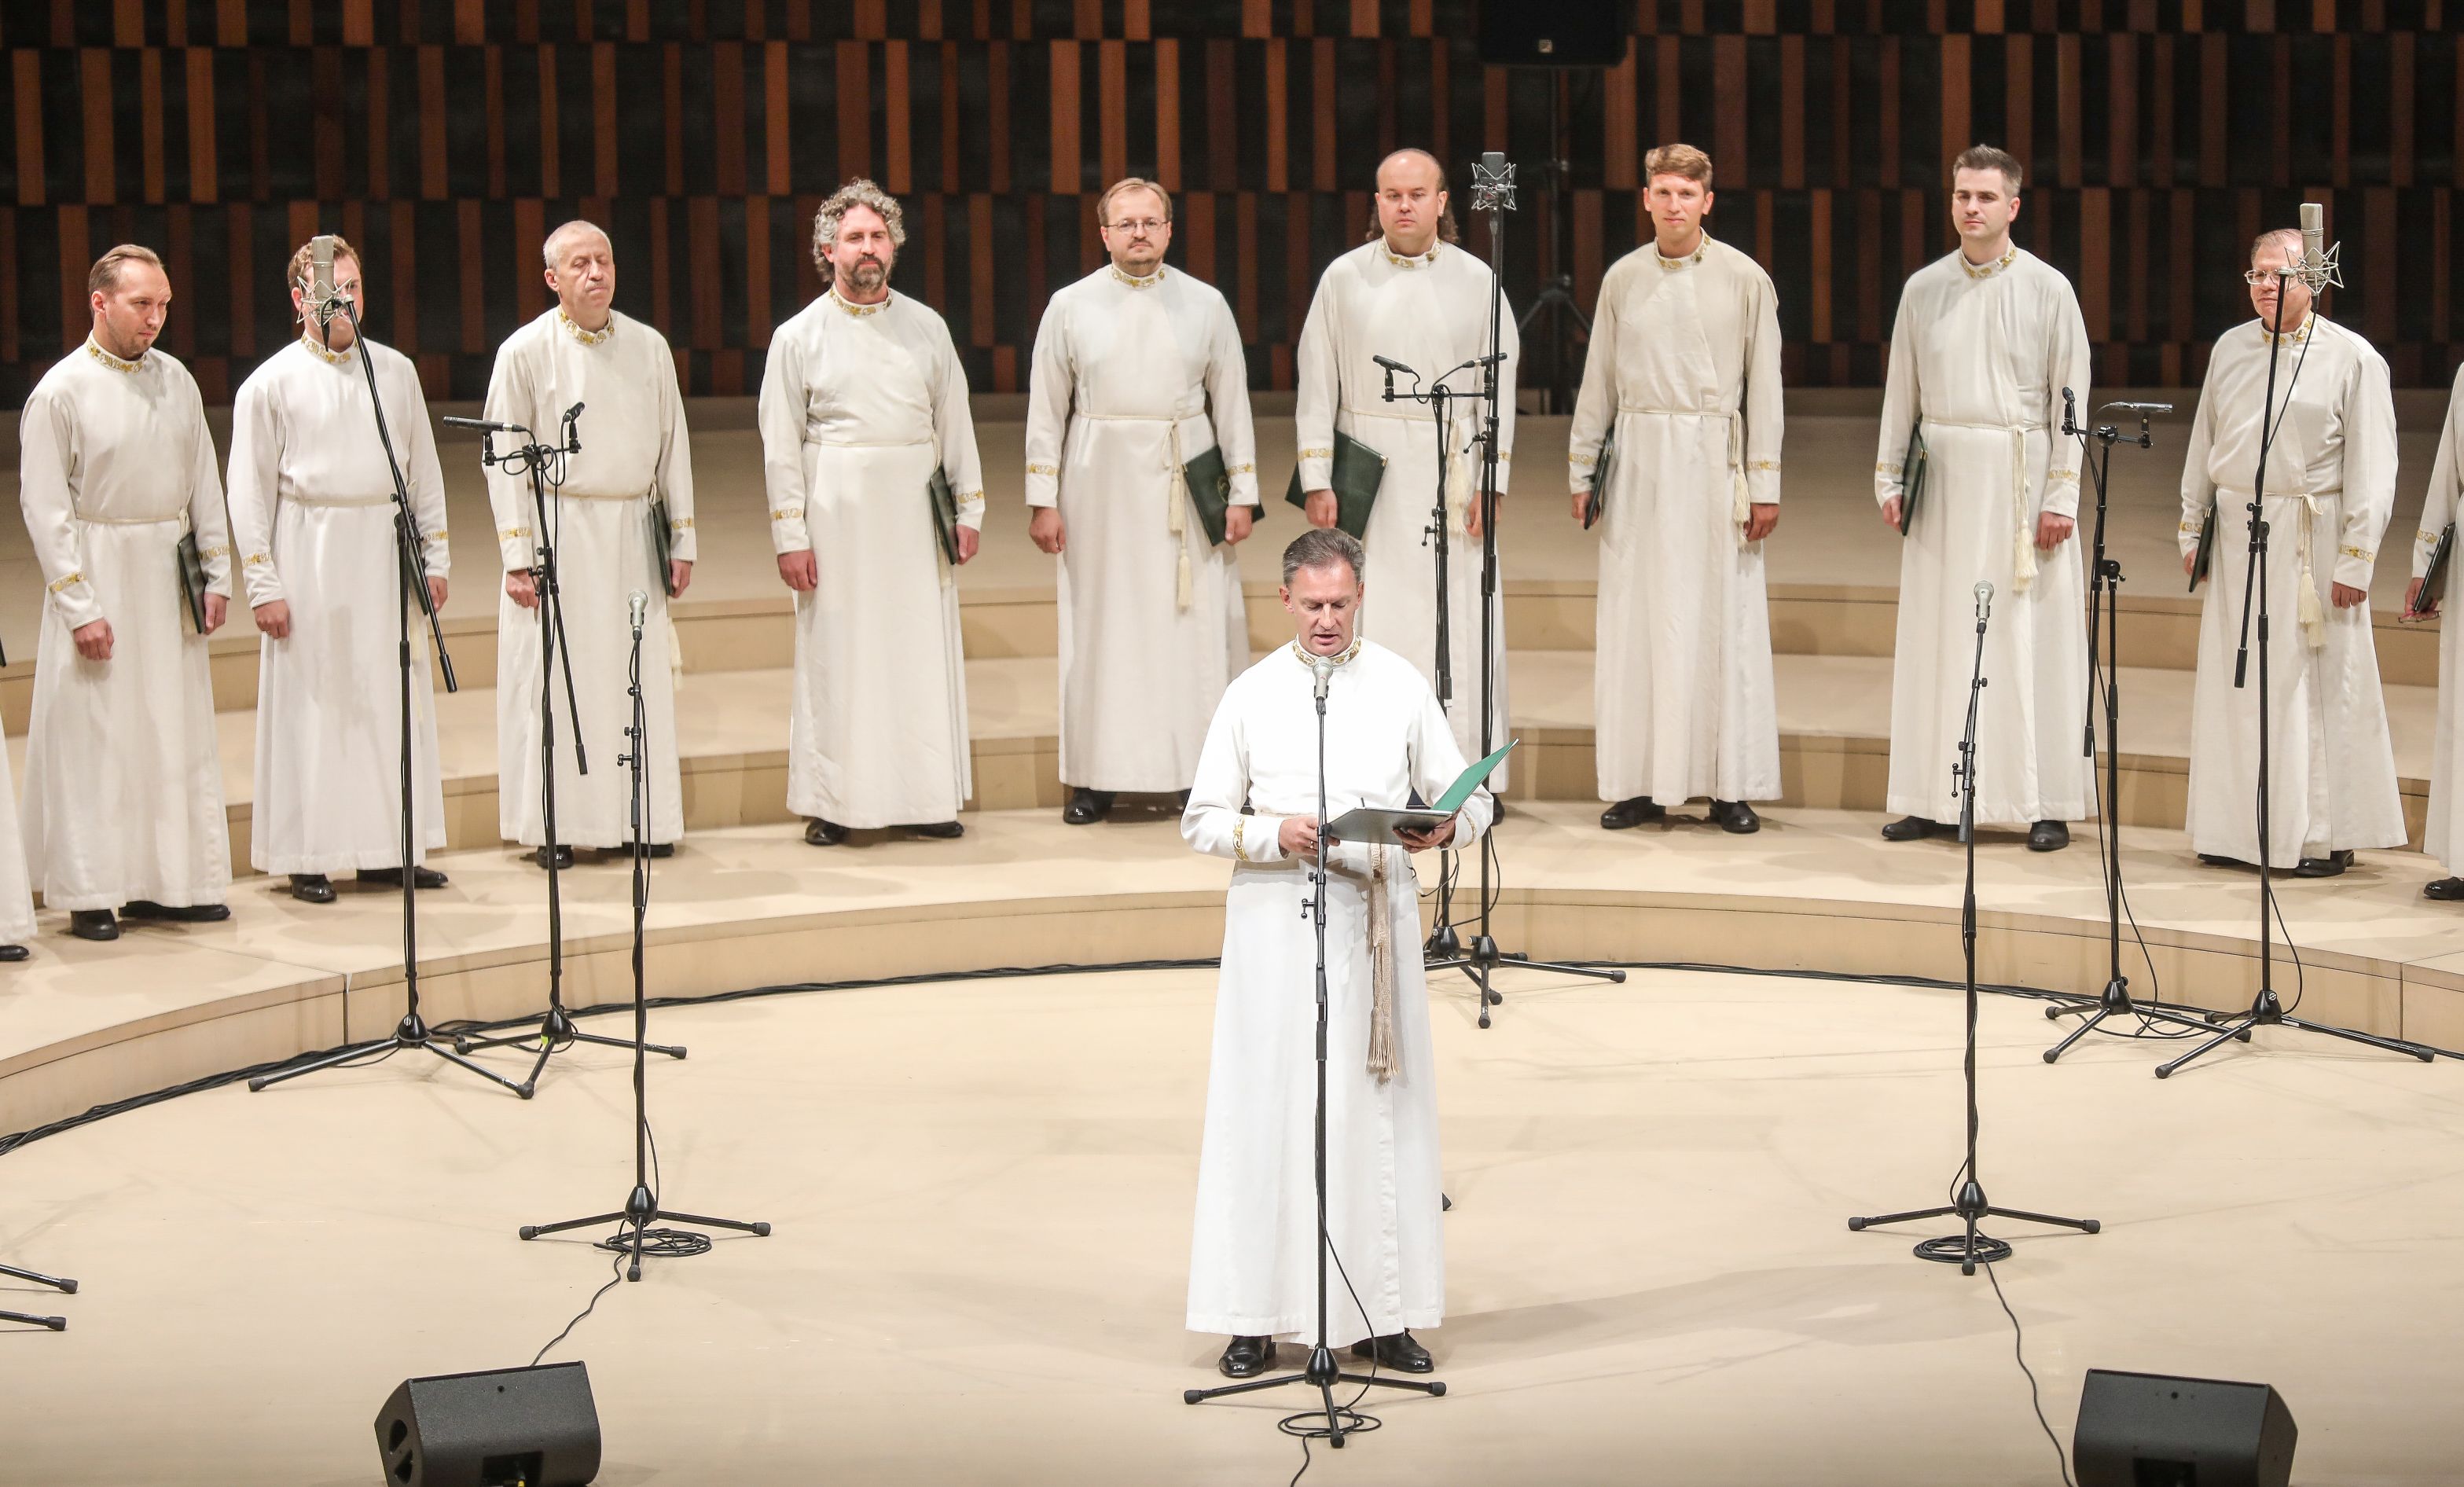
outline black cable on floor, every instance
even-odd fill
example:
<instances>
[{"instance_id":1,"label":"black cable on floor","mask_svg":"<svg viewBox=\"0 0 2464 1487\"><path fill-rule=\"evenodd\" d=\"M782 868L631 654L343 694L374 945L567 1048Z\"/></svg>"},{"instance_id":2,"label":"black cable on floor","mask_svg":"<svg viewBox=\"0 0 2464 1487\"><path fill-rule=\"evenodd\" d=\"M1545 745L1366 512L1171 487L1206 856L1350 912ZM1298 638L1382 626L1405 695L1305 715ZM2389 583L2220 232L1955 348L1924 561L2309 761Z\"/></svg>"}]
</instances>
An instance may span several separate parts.
<instances>
[{"instance_id":1,"label":"black cable on floor","mask_svg":"<svg viewBox=\"0 0 2464 1487\"><path fill-rule=\"evenodd\" d=\"M537 1367L548 1351L569 1335L575 1326L592 1313L598 1301L622 1281L624 1259L621 1251L611 1262L611 1278L595 1292L583 1308L568 1321L561 1331L541 1347L531 1362L530 1367Z\"/></svg>"},{"instance_id":2,"label":"black cable on floor","mask_svg":"<svg viewBox=\"0 0 2464 1487\"><path fill-rule=\"evenodd\" d=\"M2047 1420L2041 1406L2036 1379L2024 1359L2022 1328L2019 1322L2003 1294L1992 1265L1989 1263L1983 1267L1992 1284L1997 1300L2014 1328L2014 1356L2029 1385L2032 1406L2040 1426L2056 1452L2064 1487L2073 1487L2065 1450Z\"/></svg>"},{"instance_id":3,"label":"black cable on floor","mask_svg":"<svg viewBox=\"0 0 2464 1487\"><path fill-rule=\"evenodd\" d=\"M1327 1409L1322 1405L1319 1410L1299 1411L1278 1420L1279 1431L1300 1438L1305 1459L1287 1487L1295 1487L1311 1465L1310 1441L1331 1437L1332 1429L1325 1424L1311 1426L1302 1422L1328 1420ZM1374 1325L1328 1233L1321 1224L1317 1236L1334 1264L1365 1329L1370 1333L1371 1350L1370 1380L1375 1380L1380 1365L1376 1352ZM1370 1432L1381 1428L1382 1420L1356 1409L1374 1385L1364 1382L1350 1403L1333 1408L1346 1436Z\"/></svg>"}]
</instances>

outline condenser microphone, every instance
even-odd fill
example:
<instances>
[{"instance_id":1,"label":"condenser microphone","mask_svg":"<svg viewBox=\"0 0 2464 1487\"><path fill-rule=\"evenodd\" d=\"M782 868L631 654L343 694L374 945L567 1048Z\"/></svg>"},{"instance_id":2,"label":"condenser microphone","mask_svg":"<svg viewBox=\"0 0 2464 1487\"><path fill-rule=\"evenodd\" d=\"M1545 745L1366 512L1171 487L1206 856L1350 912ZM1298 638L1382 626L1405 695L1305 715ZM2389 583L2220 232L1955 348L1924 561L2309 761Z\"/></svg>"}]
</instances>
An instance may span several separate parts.
<instances>
[{"instance_id":1,"label":"condenser microphone","mask_svg":"<svg viewBox=\"0 0 2464 1487\"><path fill-rule=\"evenodd\" d=\"M1331 657L1321 655L1313 657L1311 664L1313 678L1313 693L1315 701L1322 703L1326 700L1334 664Z\"/></svg>"},{"instance_id":2,"label":"condenser microphone","mask_svg":"<svg viewBox=\"0 0 2464 1487\"><path fill-rule=\"evenodd\" d=\"M2324 247L2323 206L2317 203L2303 203L2299 208L2303 253L2299 272L2303 281L2315 294L2330 286L2342 287L2343 283L2340 267L2341 245Z\"/></svg>"},{"instance_id":3,"label":"condenser microphone","mask_svg":"<svg viewBox=\"0 0 2464 1487\"><path fill-rule=\"evenodd\" d=\"M1980 581L1974 587L1973 591L1976 606L1976 617L1980 623L1988 620L1994 589L1991 581Z\"/></svg>"},{"instance_id":4,"label":"condenser microphone","mask_svg":"<svg viewBox=\"0 0 2464 1487\"><path fill-rule=\"evenodd\" d=\"M1381 355L1373 355L1373 361L1390 373L1398 373L1408 376L1418 376L1414 369L1398 361Z\"/></svg>"},{"instance_id":5,"label":"condenser microphone","mask_svg":"<svg viewBox=\"0 0 2464 1487\"><path fill-rule=\"evenodd\" d=\"M2061 390L2064 407L2064 415L2062 430L2063 435L2069 436L2079 432L2076 418L2076 400L2074 390L2065 385Z\"/></svg>"},{"instance_id":6,"label":"condenser microphone","mask_svg":"<svg viewBox=\"0 0 2464 1487\"><path fill-rule=\"evenodd\" d=\"M312 313L320 330L329 325L335 314L336 295L334 274L335 238L330 234L319 234L311 239L312 278L308 294Z\"/></svg>"},{"instance_id":7,"label":"condenser microphone","mask_svg":"<svg viewBox=\"0 0 2464 1487\"><path fill-rule=\"evenodd\" d=\"M488 433L500 432L530 432L524 426L509 423L448 415L439 417L439 422L445 426Z\"/></svg>"}]
</instances>

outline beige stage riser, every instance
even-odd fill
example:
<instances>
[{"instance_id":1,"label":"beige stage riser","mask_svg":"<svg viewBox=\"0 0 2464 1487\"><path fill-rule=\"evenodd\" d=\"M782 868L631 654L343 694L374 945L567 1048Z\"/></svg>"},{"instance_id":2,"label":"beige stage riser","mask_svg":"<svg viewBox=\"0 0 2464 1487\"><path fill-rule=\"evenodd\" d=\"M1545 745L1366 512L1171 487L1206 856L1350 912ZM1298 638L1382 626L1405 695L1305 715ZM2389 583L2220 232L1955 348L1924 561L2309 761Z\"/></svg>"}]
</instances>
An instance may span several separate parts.
<instances>
[{"instance_id":1,"label":"beige stage riser","mask_svg":"<svg viewBox=\"0 0 2464 1487\"><path fill-rule=\"evenodd\" d=\"M1776 654L1887 657L1894 652L1896 596L1887 589L1782 584L1769 597L1772 645ZM682 601L674 611L685 673L785 668L794 658L791 609L784 599ZM962 596L960 614L965 653L979 660L1057 656L1056 602L1048 590L1005 589ZM1595 591L1592 583L1534 581L1507 585L1506 629L1515 650L1588 651L1596 642ZM2192 599L2128 596L2122 610L2122 660L2129 667L2195 670L2200 606ZM2437 627L2400 624L2381 614L2373 622L2383 684L2435 687L2437 679ZM209 647L216 710L246 710L255 706L259 644L253 633L234 629L218 636ZM451 621L445 628L458 681L468 688L494 688L496 677L496 623L492 617ZM1250 644L1260 654L1289 639L1289 622L1271 585L1252 583L1245 594ZM25 733L31 711L33 665L24 657L0 672L0 726L12 734Z\"/></svg>"},{"instance_id":2,"label":"beige stage riser","mask_svg":"<svg viewBox=\"0 0 2464 1487\"><path fill-rule=\"evenodd\" d=\"M1220 893L1168 893L935 905L901 910L856 910L651 934L646 959L652 995L693 998L762 985L961 973L1004 967L1213 957L1221 949L1222 907ZM1784 908L1696 895L1659 897L1506 887L1494 924L1504 944L1539 958L1681 962L1957 980L1962 970L1956 908L1910 908L1895 914L1862 904L1800 899ZM399 973L364 975L347 992L328 975L83 1039L74 1048L37 1049L0 1065L0 1132L25 1129L103 1104L218 1072L385 1035L405 1005ZM2350 956L2309 956L2302 1014L2325 1022L2464 1047L2464 983L2407 982L2402 967ZM2101 921L1987 912L1980 917L1980 980L2092 995L2105 983L2108 964ZM423 1011L430 1020L523 1018L545 1010L545 951L534 949L479 962L440 961L421 976ZM2227 935L2150 934L2167 998L2227 1010L2246 1006L2256 986L2255 945ZM564 963L564 999L575 1008L627 1000L631 993L628 940L605 933L569 941ZM1546 973L1508 971L1499 1038L1509 1039L1515 1000L1549 994ZM1440 1000L1468 1000L1468 981L1455 972L1432 978ZM2130 943L2124 970L2144 995L2144 968ZM2279 957L2276 984L2289 1001L2295 983L2292 967ZM490 1057L517 1078L527 1066L510 1050ZM618 1019L595 1030L621 1035ZM468 1077L439 1066L438 1079ZM347 1070L314 1077L348 1081Z\"/></svg>"}]
</instances>

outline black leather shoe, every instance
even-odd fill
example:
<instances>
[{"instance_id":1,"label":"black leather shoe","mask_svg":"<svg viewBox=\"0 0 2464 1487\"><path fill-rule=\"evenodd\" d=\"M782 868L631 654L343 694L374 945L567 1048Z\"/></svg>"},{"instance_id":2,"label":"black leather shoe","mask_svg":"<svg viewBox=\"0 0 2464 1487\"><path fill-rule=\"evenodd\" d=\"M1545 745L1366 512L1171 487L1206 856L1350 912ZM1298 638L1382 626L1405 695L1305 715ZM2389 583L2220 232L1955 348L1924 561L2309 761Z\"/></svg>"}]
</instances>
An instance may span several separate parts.
<instances>
[{"instance_id":1,"label":"black leather shoe","mask_svg":"<svg viewBox=\"0 0 2464 1487\"><path fill-rule=\"evenodd\" d=\"M560 843L555 850L555 863L558 869L570 868L574 863L573 848L568 844ZM549 849L543 844L528 856L540 868L545 869L549 864Z\"/></svg>"},{"instance_id":2,"label":"black leather shoe","mask_svg":"<svg viewBox=\"0 0 2464 1487\"><path fill-rule=\"evenodd\" d=\"M163 922L192 923L221 922L231 918L228 905L210 904L173 907L143 900L130 902L122 906L120 913L123 918Z\"/></svg>"},{"instance_id":3,"label":"black leather shoe","mask_svg":"<svg viewBox=\"0 0 2464 1487\"><path fill-rule=\"evenodd\" d=\"M1190 789L1183 789L1177 792L1176 808L1185 811L1188 805L1191 793Z\"/></svg>"},{"instance_id":4,"label":"black leather shoe","mask_svg":"<svg viewBox=\"0 0 2464 1487\"><path fill-rule=\"evenodd\" d=\"M806 845L826 846L843 843L847 839L848 832L847 828L819 818L808 819L803 837Z\"/></svg>"},{"instance_id":5,"label":"black leather shoe","mask_svg":"<svg viewBox=\"0 0 2464 1487\"><path fill-rule=\"evenodd\" d=\"M2464 878L2448 877L2427 883L2423 890L2423 896L2429 899L2445 902L2455 902L2464 901Z\"/></svg>"},{"instance_id":6,"label":"black leather shoe","mask_svg":"<svg viewBox=\"0 0 2464 1487\"><path fill-rule=\"evenodd\" d=\"M910 828L918 836L938 840L953 840L962 836L964 829L962 822L954 820L938 822L916 824Z\"/></svg>"},{"instance_id":7,"label":"black leather shoe","mask_svg":"<svg viewBox=\"0 0 2464 1487\"><path fill-rule=\"evenodd\" d=\"M31 952L27 946L15 944L0 944L0 963L9 963L21 962L30 958Z\"/></svg>"},{"instance_id":8,"label":"black leather shoe","mask_svg":"<svg viewBox=\"0 0 2464 1487\"><path fill-rule=\"evenodd\" d=\"M2293 871L2294 876L2303 878L2327 878L2341 875L2352 864L2353 855L2351 849L2340 849L2322 858L2306 857L2299 860Z\"/></svg>"},{"instance_id":9,"label":"black leather shoe","mask_svg":"<svg viewBox=\"0 0 2464 1487\"><path fill-rule=\"evenodd\" d=\"M2251 868L2254 864L2226 855L2205 852L2197 854L2197 861L2205 866L2227 868Z\"/></svg>"},{"instance_id":10,"label":"black leather shoe","mask_svg":"<svg viewBox=\"0 0 2464 1487\"><path fill-rule=\"evenodd\" d=\"M1265 1371L1272 1364L1275 1354L1275 1343L1271 1337L1246 1337L1235 1336L1230 1342L1219 1360L1218 1368L1226 1377L1240 1379L1256 1376Z\"/></svg>"},{"instance_id":11,"label":"black leather shoe","mask_svg":"<svg viewBox=\"0 0 2464 1487\"><path fill-rule=\"evenodd\" d=\"M1603 829L1614 830L1629 829L1664 817L1665 810L1646 796L1632 798L1615 803L1602 813L1599 820Z\"/></svg>"},{"instance_id":12,"label":"black leather shoe","mask_svg":"<svg viewBox=\"0 0 2464 1487\"><path fill-rule=\"evenodd\" d=\"M120 937L120 928L112 911L107 909L73 910L70 916L70 930L73 935L92 941L104 942L115 940Z\"/></svg>"},{"instance_id":13,"label":"black leather shoe","mask_svg":"<svg viewBox=\"0 0 2464 1487\"><path fill-rule=\"evenodd\" d=\"M675 852L675 842L653 842L649 845L647 852L648 857L654 860L672 858ZM627 847L620 849L620 854L627 858L631 857L631 847L629 843Z\"/></svg>"},{"instance_id":14,"label":"black leather shoe","mask_svg":"<svg viewBox=\"0 0 2464 1487\"><path fill-rule=\"evenodd\" d=\"M1904 842L1922 839L1939 830L1938 823L1929 819L1911 815L1886 824L1881 828L1881 835L1886 842Z\"/></svg>"},{"instance_id":15,"label":"black leather shoe","mask_svg":"<svg viewBox=\"0 0 2464 1487\"><path fill-rule=\"evenodd\" d=\"M2033 825L2028 838L2028 848L2033 851L2046 852L2064 849L2070 842L2070 834L2066 823L2058 820L2039 820Z\"/></svg>"},{"instance_id":16,"label":"black leather shoe","mask_svg":"<svg viewBox=\"0 0 2464 1487\"><path fill-rule=\"evenodd\" d=\"M290 891L292 896L300 901L312 904L332 904L336 898L336 891L327 876L322 874L291 874L290 879Z\"/></svg>"},{"instance_id":17,"label":"black leather shoe","mask_svg":"<svg viewBox=\"0 0 2464 1487\"><path fill-rule=\"evenodd\" d=\"M1374 1356L1379 1368L1397 1372L1427 1373L1434 1370L1434 1362L1428 1351L1405 1331L1356 1343L1352 1349L1355 1357L1366 1358Z\"/></svg>"},{"instance_id":18,"label":"black leather shoe","mask_svg":"<svg viewBox=\"0 0 2464 1487\"><path fill-rule=\"evenodd\" d=\"M1104 820L1112 808L1116 798L1116 793L1073 786L1071 798L1063 810L1063 819L1067 824L1078 825L1092 823Z\"/></svg>"},{"instance_id":19,"label":"black leather shoe","mask_svg":"<svg viewBox=\"0 0 2464 1487\"><path fill-rule=\"evenodd\" d=\"M1734 834L1750 834L1758 831L1761 824L1760 818L1748 803L1741 801L1723 801L1715 799L1710 802L1709 818L1726 831Z\"/></svg>"},{"instance_id":20,"label":"black leather shoe","mask_svg":"<svg viewBox=\"0 0 2464 1487\"><path fill-rule=\"evenodd\" d=\"M361 869L357 875L358 882L363 885L387 887L399 887L401 880L400 868ZM414 867L414 884L419 890L442 888L449 881L446 873L422 865Z\"/></svg>"}]
</instances>

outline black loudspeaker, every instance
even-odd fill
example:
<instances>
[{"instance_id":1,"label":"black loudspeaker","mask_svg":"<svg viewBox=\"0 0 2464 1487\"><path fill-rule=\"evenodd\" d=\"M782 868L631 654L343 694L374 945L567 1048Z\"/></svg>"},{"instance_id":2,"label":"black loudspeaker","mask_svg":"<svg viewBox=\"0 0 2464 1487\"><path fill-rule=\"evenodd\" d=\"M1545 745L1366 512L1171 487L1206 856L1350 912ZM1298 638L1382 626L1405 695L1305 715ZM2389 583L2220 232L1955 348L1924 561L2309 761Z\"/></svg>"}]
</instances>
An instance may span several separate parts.
<instances>
[{"instance_id":1,"label":"black loudspeaker","mask_svg":"<svg viewBox=\"0 0 2464 1487\"><path fill-rule=\"evenodd\" d=\"M2072 1447L2079 1487L2287 1487L2296 1446L2297 1428L2283 1400L2272 1386L2095 1369L2087 1372Z\"/></svg>"},{"instance_id":2,"label":"black loudspeaker","mask_svg":"<svg viewBox=\"0 0 2464 1487\"><path fill-rule=\"evenodd\" d=\"M551 1366L408 1379L396 1389L374 1422L386 1484L398 1487L583 1487L595 1477L601 1459L600 1429L585 1367L579 1361Z\"/></svg>"},{"instance_id":3,"label":"black loudspeaker","mask_svg":"<svg viewBox=\"0 0 2464 1487\"><path fill-rule=\"evenodd\" d=\"M1573 67L1607 67L1618 64L1626 54L1627 40L1619 22L1626 6L1619 0L1484 0L1480 7L1478 46L1482 62L1493 65Z\"/></svg>"}]
</instances>

